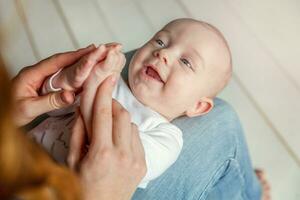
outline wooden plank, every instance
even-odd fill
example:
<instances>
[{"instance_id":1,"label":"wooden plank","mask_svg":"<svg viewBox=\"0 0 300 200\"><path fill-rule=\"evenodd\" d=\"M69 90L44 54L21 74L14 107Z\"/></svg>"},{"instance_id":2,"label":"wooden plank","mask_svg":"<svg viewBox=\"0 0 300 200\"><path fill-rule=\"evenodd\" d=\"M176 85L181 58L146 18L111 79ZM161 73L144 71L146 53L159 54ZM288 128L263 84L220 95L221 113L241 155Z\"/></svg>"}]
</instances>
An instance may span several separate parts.
<instances>
[{"instance_id":1,"label":"wooden plank","mask_svg":"<svg viewBox=\"0 0 300 200\"><path fill-rule=\"evenodd\" d=\"M96 2L90 0L86 1L78 0L54 0L55 5L61 8L67 24L70 28L75 38L77 45L75 46L81 47L86 46L92 43L98 44L102 43L106 43L117 40L116 39L110 29L106 25L103 21L103 17L99 13Z\"/></svg>"},{"instance_id":2,"label":"wooden plank","mask_svg":"<svg viewBox=\"0 0 300 200\"><path fill-rule=\"evenodd\" d=\"M106 23L110 25L112 30L116 36L119 42L121 42L124 46L124 51L128 51L136 48L142 45L149 39L150 39L153 33L146 20L143 16L141 12L132 0L116 0L112 1L108 0L96 0L99 6L99 12L103 13L103 16L105 16Z\"/></svg>"},{"instance_id":3,"label":"wooden plank","mask_svg":"<svg viewBox=\"0 0 300 200\"><path fill-rule=\"evenodd\" d=\"M176 1L172 0L166 0L162 1L158 0L154 0L150 1L146 0L135 0L137 5L139 5L144 13L151 23L155 31L157 31L160 29L169 22L177 18L182 18L187 17L184 11Z\"/></svg>"},{"instance_id":4,"label":"wooden plank","mask_svg":"<svg viewBox=\"0 0 300 200\"><path fill-rule=\"evenodd\" d=\"M283 199L296 200L300 199L300 193L298 189L300 181L300 174L299 167L286 150L279 140L274 136L275 134L271 127L270 128L244 92L237 82L233 80L223 92L220 96L221 97L229 102L236 110L242 122L250 152L251 157L253 161L254 166L265 170L272 189L271 193L274 200L279 200Z\"/></svg>"},{"instance_id":5,"label":"wooden plank","mask_svg":"<svg viewBox=\"0 0 300 200\"><path fill-rule=\"evenodd\" d=\"M233 55L234 69L237 77L246 89L259 109L265 116L279 135L278 135L283 144L288 144L287 149L292 148L291 155L300 164L300 150L299 146L300 136L299 132L300 128L297 115L300 111L300 105L298 102L300 98L300 94L297 89L282 73L276 65L277 63L270 56L249 31L231 8L224 2L215 0L209 1L183 0L183 5L188 9L193 17L210 22L218 27L224 34L228 40L232 50Z\"/></svg>"},{"instance_id":6,"label":"wooden plank","mask_svg":"<svg viewBox=\"0 0 300 200\"><path fill-rule=\"evenodd\" d=\"M278 0L249 1L235 0L230 0L229 3L249 28L266 48L282 70L282 73L286 74L289 79L296 85L300 92L300 66L299 62L300 48L300 42L299 38L300 32L300 4L298 0L284 0L286 1Z\"/></svg>"},{"instance_id":7,"label":"wooden plank","mask_svg":"<svg viewBox=\"0 0 300 200\"><path fill-rule=\"evenodd\" d=\"M65 28L63 23L56 10L51 0L42 0L44 1L36 0L24 0L22 1L18 1L21 5L24 11L28 25L30 29L33 36L34 42L39 54L39 58L44 58L49 56L55 53L67 51L71 50L75 48L75 44L73 44Z\"/></svg>"},{"instance_id":8,"label":"wooden plank","mask_svg":"<svg viewBox=\"0 0 300 200\"><path fill-rule=\"evenodd\" d=\"M0 29L1 40L0 45L1 43L1 53L3 57L5 63L11 76L15 76L21 68L25 66L30 65L36 62L36 58L32 49L25 30L19 15L18 16L17 10L14 4L14 1L10 0L0 0L0 23L1 31Z\"/></svg>"}]
</instances>

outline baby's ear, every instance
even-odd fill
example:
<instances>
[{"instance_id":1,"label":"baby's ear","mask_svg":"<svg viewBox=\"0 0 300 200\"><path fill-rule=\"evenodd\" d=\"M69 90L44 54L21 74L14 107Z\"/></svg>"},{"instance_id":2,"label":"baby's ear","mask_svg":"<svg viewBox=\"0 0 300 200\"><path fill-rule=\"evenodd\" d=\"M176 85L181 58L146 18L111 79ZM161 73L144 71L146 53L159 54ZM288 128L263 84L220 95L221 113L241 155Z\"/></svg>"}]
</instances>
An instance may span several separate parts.
<instances>
[{"instance_id":1,"label":"baby's ear","mask_svg":"<svg viewBox=\"0 0 300 200\"><path fill-rule=\"evenodd\" d=\"M186 116L191 117L199 116L202 115L206 114L211 111L212 107L213 109L214 104L212 99L207 97L204 97L195 103L195 105L186 111Z\"/></svg>"}]
</instances>

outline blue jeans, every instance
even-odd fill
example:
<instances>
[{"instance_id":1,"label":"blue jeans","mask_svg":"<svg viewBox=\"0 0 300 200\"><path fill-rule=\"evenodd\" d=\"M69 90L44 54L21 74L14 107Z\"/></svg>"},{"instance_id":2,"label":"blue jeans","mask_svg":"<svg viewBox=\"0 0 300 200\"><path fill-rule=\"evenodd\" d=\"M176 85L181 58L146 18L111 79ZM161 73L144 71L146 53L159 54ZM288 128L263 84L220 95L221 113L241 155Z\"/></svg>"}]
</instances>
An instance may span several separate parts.
<instances>
[{"instance_id":1,"label":"blue jeans","mask_svg":"<svg viewBox=\"0 0 300 200\"><path fill-rule=\"evenodd\" d=\"M182 152L178 159L163 175L149 183L146 189L142 189L138 188L133 197L133 200L169 200L186 199L191 200L214 199L235 200L239 199L250 200L256 200L260 199L261 193L261 189L252 167L242 129L240 123L236 114L230 106L224 101L219 99L215 99L215 108L208 114L204 116L189 119L185 117L173 121L183 132L184 140L184 144Z\"/></svg>"}]
</instances>

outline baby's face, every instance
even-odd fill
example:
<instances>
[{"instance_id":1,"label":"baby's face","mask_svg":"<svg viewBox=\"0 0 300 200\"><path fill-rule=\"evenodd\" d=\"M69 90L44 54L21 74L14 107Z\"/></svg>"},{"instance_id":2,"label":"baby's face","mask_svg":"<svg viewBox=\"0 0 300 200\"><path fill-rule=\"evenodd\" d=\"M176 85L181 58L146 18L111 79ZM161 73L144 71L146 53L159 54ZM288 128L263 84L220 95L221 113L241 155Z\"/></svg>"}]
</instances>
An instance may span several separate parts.
<instances>
[{"instance_id":1,"label":"baby's face","mask_svg":"<svg viewBox=\"0 0 300 200\"><path fill-rule=\"evenodd\" d=\"M205 96L206 91L210 88L209 84L212 78L212 70L206 68L211 62L210 58L216 51L210 47L210 42L214 39L206 30L197 24L184 21L185 22L177 22L169 24L160 31L149 41L137 51L130 63L128 79L131 90L136 98L145 105L153 109L165 117L170 120L182 115L185 115L187 110L195 106L200 99Z\"/></svg>"}]
</instances>

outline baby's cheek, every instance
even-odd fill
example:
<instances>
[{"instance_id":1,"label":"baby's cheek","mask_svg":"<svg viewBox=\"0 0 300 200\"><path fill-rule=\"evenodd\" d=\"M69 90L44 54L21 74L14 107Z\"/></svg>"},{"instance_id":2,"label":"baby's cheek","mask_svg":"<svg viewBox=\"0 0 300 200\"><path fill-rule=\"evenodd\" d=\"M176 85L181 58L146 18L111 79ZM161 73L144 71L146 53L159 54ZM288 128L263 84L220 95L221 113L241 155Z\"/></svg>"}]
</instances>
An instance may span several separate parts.
<instances>
[{"instance_id":1,"label":"baby's cheek","mask_svg":"<svg viewBox=\"0 0 300 200\"><path fill-rule=\"evenodd\" d=\"M129 78L133 78L138 76L138 73L141 67L140 68L141 64L138 62L132 62L131 64L130 62L129 69L129 75L128 73Z\"/></svg>"},{"instance_id":2,"label":"baby's cheek","mask_svg":"<svg viewBox=\"0 0 300 200\"><path fill-rule=\"evenodd\" d=\"M134 60L139 63L143 63L144 62L148 59L150 58L150 54L149 50L146 49L146 47L142 47L142 48L138 50L134 57Z\"/></svg>"},{"instance_id":3,"label":"baby's cheek","mask_svg":"<svg viewBox=\"0 0 300 200\"><path fill-rule=\"evenodd\" d=\"M174 74L169 77L168 78L167 83L169 88L170 87L172 89L176 89L176 87L179 91L180 90L186 86L188 80L184 78L185 77L179 74Z\"/></svg>"}]
</instances>

